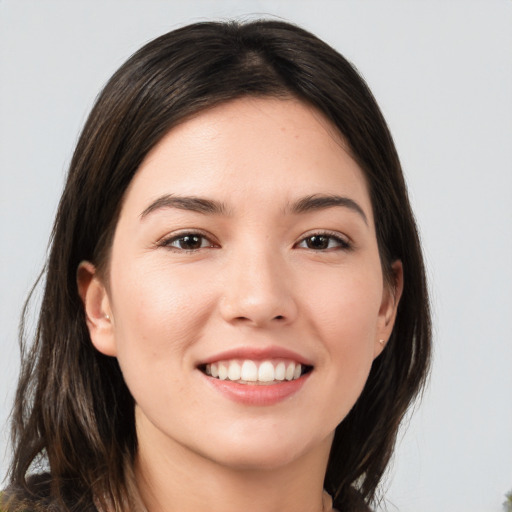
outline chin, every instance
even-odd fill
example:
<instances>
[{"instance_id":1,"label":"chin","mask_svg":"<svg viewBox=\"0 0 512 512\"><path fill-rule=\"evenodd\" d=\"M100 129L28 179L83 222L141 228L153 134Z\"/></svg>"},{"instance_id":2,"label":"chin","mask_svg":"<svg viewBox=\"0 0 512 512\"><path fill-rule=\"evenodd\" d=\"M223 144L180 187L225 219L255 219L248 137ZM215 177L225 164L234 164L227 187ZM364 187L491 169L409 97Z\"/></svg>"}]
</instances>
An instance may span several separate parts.
<instances>
[{"instance_id":1,"label":"chin","mask_svg":"<svg viewBox=\"0 0 512 512\"><path fill-rule=\"evenodd\" d=\"M234 469L238 471L270 471L285 467L293 463L295 460L300 459L302 454L298 453L290 453L290 451L269 449L264 450L256 450L254 451L248 450L242 453L239 452L225 455L220 460L216 458L215 461L220 465Z\"/></svg>"},{"instance_id":2,"label":"chin","mask_svg":"<svg viewBox=\"0 0 512 512\"><path fill-rule=\"evenodd\" d=\"M261 432L261 436L256 432L228 439L224 443L219 439L215 446L225 448L209 454L210 459L224 466L241 471L274 470L285 467L314 453L322 452L328 455L333 438L333 434L317 439L291 436L289 431L277 434ZM301 428L296 425L297 430Z\"/></svg>"}]
</instances>

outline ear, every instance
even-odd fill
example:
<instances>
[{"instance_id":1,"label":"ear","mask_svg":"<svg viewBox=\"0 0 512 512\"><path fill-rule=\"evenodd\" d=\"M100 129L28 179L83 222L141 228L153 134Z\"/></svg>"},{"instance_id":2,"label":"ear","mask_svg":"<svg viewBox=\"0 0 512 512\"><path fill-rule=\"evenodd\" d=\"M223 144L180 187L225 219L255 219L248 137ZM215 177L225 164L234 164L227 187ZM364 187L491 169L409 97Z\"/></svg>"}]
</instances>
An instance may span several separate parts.
<instances>
[{"instance_id":1,"label":"ear","mask_svg":"<svg viewBox=\"0 0 512 512\"><path fill-rule=\"evenodd\" d=\"M84 306L86 321L92 343L97 350L103 354L109 356L116 356L117 353L114 332L113 316L110 305L110 300L105 285L98 275L95 267L91 262L84 261L79 264L77 271L77 282L79 294Z\"/></svg>"},{"instance_id":2,"label":"ear","mask_svg":"<svg viewBox=\"0 0 512 512\"><path fill-rule=\"evenodd\" d=\"M392 265L392 274L391 283L386 283L384 287L382 301L379 312L377 331L378 338L375 342L374 359L383 351L392 332L397 313L398 306L403 290L403 266L401 260L396 260Z\"/></svg>"}]
</instances>

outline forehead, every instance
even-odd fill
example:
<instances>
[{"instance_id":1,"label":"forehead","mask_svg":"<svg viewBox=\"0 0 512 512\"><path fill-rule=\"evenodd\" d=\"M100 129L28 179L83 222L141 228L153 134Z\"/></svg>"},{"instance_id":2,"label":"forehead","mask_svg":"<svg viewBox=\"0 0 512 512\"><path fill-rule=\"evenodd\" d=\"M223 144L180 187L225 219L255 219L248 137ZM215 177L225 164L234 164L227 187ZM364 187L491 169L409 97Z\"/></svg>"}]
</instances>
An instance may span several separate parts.
<instances>
[{"instance_id":1,"label":"forehead","mask_svg":"<svg viewBox=\"0 0 512 512\"><path fill-rule=\"evenodd\" d=\"M334 125L318 110L294 98L284 99L247 97L231 101L201 112L172 129L148 154L135 175L125 197L127 203L137 203L140 210L144 203L164 193L205 196L212 196L229 204L244 203L249 197L269 206L293 201L298 197L314 194L349 194L362 203L371 217L371 207L364 174L349 153L343 139Z\"/></svg>"}]
</instances>

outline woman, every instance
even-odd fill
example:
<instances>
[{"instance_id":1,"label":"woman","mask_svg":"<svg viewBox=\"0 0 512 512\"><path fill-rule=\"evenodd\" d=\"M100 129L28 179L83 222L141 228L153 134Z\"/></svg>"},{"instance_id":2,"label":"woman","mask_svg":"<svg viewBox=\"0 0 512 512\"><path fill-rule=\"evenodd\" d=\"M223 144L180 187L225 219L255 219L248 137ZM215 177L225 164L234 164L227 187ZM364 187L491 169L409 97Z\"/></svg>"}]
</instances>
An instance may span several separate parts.
<instances>
[{"instance_id":1,"label":"woman","mask_svg":"<svg viewBox=\"0 0 512 512\"><path fill-rule=\"evenodd\" d=\"M308 32L283 22L259 21L248 23L200 23L171 32L146 45L116 72L97 100L78 142L56 219L36 340L22 367L13 418L14 456L3 510L248 510L366 510L377 498L377 488L392 452L400 420L425 381L430 356L430 318L421 250L396 150L382 115L364 81L344 58Z\"/></svg>"}]
</instances>

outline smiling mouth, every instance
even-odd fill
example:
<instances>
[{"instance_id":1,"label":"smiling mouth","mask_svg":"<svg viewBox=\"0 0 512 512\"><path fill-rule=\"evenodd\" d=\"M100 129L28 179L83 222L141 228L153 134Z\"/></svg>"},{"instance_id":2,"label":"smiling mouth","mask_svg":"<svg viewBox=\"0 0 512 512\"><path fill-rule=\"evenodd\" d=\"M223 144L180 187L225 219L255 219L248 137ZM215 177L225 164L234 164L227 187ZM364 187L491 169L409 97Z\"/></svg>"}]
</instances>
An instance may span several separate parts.
<instances>
[{"instance_id":1,"label":"smiling mouth","mask_svg":"<svg viewBox=\"0 0 512 512\"><path fill-rule=\"evenodd\" d=\"M291 360L278 359L258 360L243 359L245 360L236 359L234 360L227 360L199 366L199 369L206 375L215 379L235 382L239 384L258 385L272 385L284 382L294 381L311 371L314 368Z\"/></svg>"}]
</instances>

